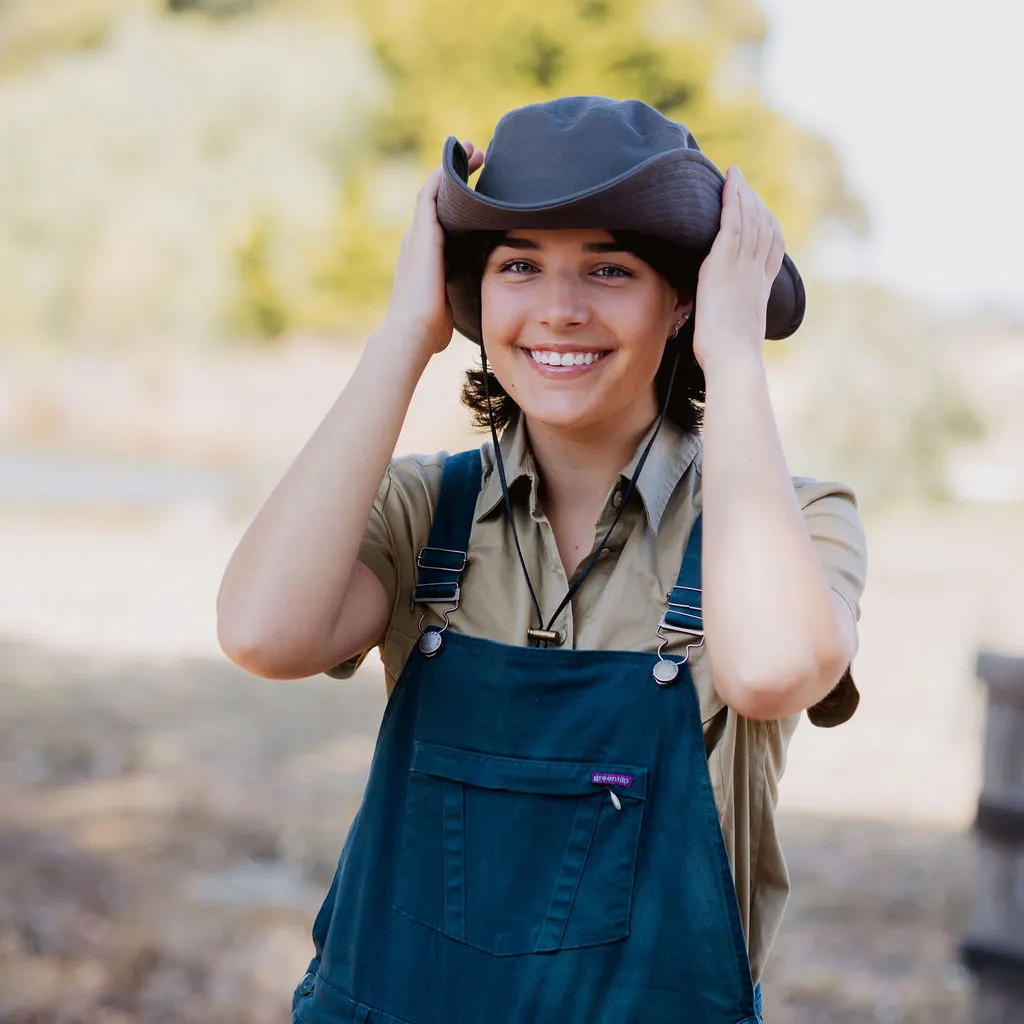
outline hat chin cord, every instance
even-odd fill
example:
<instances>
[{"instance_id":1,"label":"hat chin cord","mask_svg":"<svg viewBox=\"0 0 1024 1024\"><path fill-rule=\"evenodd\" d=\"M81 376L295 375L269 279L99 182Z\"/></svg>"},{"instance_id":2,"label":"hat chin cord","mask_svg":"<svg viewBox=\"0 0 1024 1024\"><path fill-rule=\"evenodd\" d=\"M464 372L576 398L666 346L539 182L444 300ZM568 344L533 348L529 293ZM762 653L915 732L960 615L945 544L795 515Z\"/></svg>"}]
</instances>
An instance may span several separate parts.
<instances>
[{"instance_id":1,"label":"hat chin cord","mask_svg":"<svg viewBox=\"0 0 1024 1024\"><path fill-rule=\"evenodd\" d=\"M481 340L481 360L489 423L495 460L501 485L506 518L512 533L515 547L524 578L528 588L538 624L537 628L528 630L527 639L529 645L547 646L549 641L560 644L562 637L551 629L558 616L571 600L594 565L626 507L665 418L683 346L677 346L673 361L664 403L659 413L654 430L638 461L614 519L586 565L575 577L567 592L545 626L542 611L525 563L512 512L505 469L494 419L485 346ZM669 340L676 339L679 331L689 318L688 312L677 324ZM548 638L541 639L533 634L548 634Z\"/></svg>"}]
</instances>

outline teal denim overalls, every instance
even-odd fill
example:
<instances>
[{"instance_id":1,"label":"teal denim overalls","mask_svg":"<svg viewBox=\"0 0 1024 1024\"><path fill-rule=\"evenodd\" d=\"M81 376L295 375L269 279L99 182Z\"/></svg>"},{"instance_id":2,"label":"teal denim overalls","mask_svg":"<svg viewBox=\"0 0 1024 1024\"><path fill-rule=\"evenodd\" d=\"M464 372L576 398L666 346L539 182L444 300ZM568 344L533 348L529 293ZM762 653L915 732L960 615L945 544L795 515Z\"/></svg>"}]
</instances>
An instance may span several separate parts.
<instances>
[{"instance_id":1,"label":"teal denim overalls","mask_svg":"<svg viewBox=\"0 0 1024 1024\"><path fill-rule=\"evenodd\" d=\"M385 708L362 803L351 825L330 890L313 924L315 955L293 998L293 1022L311 1024L760 1024L760 993L752 984L738 904L708 770L699 706L687 665L665 686L655 681L653 653L509 646L449 630L428 630L411 654ZM414 601L457 600L481 477L480 454L474 451L448 457L428 545L420 552ZM700 625L700 523L697 519L665 617L671 626ZM622 615L651 614L651 609L622 608Z\"/></svg>"}]
</instances>

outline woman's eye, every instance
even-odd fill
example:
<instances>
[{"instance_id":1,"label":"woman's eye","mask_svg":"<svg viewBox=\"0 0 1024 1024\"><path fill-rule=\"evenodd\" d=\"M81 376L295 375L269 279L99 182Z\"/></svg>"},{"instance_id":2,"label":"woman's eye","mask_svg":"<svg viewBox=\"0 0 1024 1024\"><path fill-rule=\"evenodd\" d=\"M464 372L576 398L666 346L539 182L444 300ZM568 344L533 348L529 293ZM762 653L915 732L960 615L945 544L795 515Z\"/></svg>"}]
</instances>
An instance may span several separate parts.
<instances>
[{"instance_id":1,"label":"woman's eye","mask_svg":"<svg viewBox=\"0 0 1024 1024\"><path fill-rule=\"evenodd\" d=\"M526 273L534 269L532 264L525 260L512 260L502 265L499 272L511 272L515 274Z\"/></svg>"},{"instance_id":2,"label":"woman's eye","mask_svg":"<svg viewBox=\"0 0 1024 1024\"><path fill-rule=\"evenodd\" d=\"M596 275L614 278L623 277L633 277L632 273L625 268L615 265L609 265L599 268L595 271Z\"/></svg>"}]
</instances>

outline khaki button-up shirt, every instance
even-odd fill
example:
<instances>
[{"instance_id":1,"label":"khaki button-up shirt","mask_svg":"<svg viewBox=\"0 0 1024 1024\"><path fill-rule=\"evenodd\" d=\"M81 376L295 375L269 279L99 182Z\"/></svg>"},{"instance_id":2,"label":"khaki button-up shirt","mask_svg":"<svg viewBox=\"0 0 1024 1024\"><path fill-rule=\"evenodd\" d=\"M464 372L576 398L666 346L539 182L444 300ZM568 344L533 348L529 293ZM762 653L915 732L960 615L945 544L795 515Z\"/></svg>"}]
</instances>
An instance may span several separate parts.
<instances>
[{"instance_id":1,"label":"khaki button-up shirt","mask_svg":"<svg viewBox=\"0 0 1024 1024\"><path fill-rule=\"evenodd\" d=\"M564 646L583 649L657 650L656 628L678 573L688 535L701 507L701 440L699 434L685 434L666 419L638 479L635 490L595 564L552 627L562 634ZM702 648L696 648L688 661L700 703L710 775L734 878L754 979L759 979L789 894L789 878L775 826L775 808L787 747L800 716L759 722L736 715L718 696ZM415 555L427 543L446 454L393 459L378 492L358 557L381 580L390 597L391 617L381 648L389 696L418 637L417 621L425 606L410 609L409 593L416 580ZM449 618L453 630L507 644L526 645L526 630L537 623L535 612L516 554L491 445L482 445L483 479L476 506L467 568L462 577L461 604ZM552 530L540 503L538 470L521 423L512 423L500 440L513 512L525 562L546 622L569 587ZM847 601L857 619L866 570L865 540L852 491L842 483L792 479L808 530L831 586ZM829 699L810 712L812 721L834 725L853 714L858 694L848 673ZM645 440L609 495L595 527L595 547L613 522ZM669 632L668 654L681 655L693 637ZM352 672L358 657L330 673L342 677ZM424 625L440 624L439 615L427 608Z\"/></svg>"}]
</instances>

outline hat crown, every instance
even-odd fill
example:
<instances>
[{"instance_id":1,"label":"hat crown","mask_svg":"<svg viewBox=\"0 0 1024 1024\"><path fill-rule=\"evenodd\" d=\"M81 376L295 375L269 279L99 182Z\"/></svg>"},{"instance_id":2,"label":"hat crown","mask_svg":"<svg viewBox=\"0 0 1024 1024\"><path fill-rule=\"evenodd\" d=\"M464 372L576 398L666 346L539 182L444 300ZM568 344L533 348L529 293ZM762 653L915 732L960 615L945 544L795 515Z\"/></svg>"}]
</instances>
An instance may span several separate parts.
<instances>
[{"instance_id":1,"label":"hat crown","mask_svg":"<svg viewBox=\"0 0 1024 1024\"><path fill-rule=\"evenodd\" d=\"M618 101L598 96L570 96L518 108L504 115L496 126L476 188L469 186L469 155L454 135L446 139L436 206L438 220L445 233L446 285L456 328L468 337L481 341L479 267L458 252L458 237L474 232L543 229L598 229L646 233L704 258L720 230L724 175L702 152L688 129L639 100ZM805 311L803 282L792 260L785 255L768 300L766 338L786 338L798 328Z\"/></svg>"},{"instance_id":2,"label":"hat crown","mask_svg":"<svg viewBox=\"0 0 1024 1024\"><path fill-rule=\"evenodd\" d=\"M653 107L639 100L620 101L598 96L571 96L520 107L505 114L497 123L476 188L478 193L503 202L516 203L554 201L605 185L650 159L676 149L700 150L688 128L665 117Z\"/></svg>"}]
</instances>

